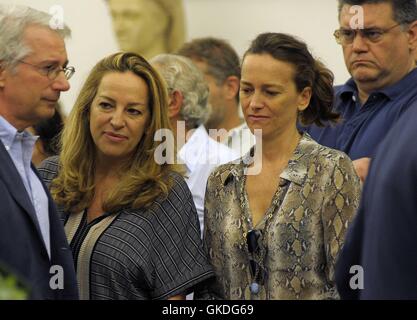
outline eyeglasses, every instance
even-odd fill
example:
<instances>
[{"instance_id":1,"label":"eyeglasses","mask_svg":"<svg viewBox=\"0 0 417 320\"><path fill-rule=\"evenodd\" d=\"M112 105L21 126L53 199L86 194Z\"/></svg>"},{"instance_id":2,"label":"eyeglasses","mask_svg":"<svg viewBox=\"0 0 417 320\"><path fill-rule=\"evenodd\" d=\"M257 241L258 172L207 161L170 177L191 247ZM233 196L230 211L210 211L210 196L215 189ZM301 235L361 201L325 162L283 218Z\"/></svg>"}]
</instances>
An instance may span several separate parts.
<instances>
[{"instance_id":1,"label":"eyeglasses","mask_svg":"<svg viewBox=\"0 0 417 320\"><path fill-rule=\"evenodd\" d=\"M259 230L253 230L249 230L246 237L248 250L251 255L255 255L259 254L261 247L260 243L261 233ZM251 258L250 260L249 258L251 272L254 282L252 285L261 283L265 280L266 276L266 270L261 266L260 266L258 262ZM261 257L262 259L265 257ZM253 292L256 293L258 292Z\"/></svg>"},{"instance_id":2,"label":"eyeglasses","mask_svg":"<svg viewBox=\"0 0 417 320\"><path fill-rule=\"evenodd\" d=\"M19 60L19 62L33 67L37 69L42 75L47 76L49 80L54 80L58 77L60 72L64 72L64 77L68 80L72 77L75 72L75 68L71 66L67 67L57 67L53 65L49 65L44 67L34 65L21 60Z\"/></svg>"},{"instance_id":3,"label":"eyeglasses","mask_svg":"<svg viewBox=\"0 0 417 320\"><path fill-rule=\"evenodd\" d=\"M382 38L384 34L388 33L388 32L396 27L402 24L397 24L387 29L377 28L351 29L341 28L336 30L333 34L335 38L337 43L341 45L347 45L352 44L357 34L360 33L361 37L373 43L379 42Z\"/></svg>"}]
</instances>

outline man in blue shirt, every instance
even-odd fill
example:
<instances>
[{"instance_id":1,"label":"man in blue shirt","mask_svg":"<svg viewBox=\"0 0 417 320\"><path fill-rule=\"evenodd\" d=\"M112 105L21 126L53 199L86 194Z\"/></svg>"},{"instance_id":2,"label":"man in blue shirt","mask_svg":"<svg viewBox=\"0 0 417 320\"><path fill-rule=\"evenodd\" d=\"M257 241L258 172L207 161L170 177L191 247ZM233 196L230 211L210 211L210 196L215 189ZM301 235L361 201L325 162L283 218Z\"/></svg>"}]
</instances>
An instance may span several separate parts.
<instances>
[{"instance_id":1,"label":"man in blue shirt","mask_svg":"<svg viewBox=\"0 0 417 320\"><path fill-rule=\"evenodd\" d=\"M415 0L396 1L390 0L339 0L339 16L340 28L334 32L336 40L343 48L345 63L352 78L343 86L336 88L335 105L335 110L341 113L343 120L338 126L321 128L313 126L307 130L314 139L324 145L344 151L354 160L354 164L361 179L365 178L369 161L373 157L377 146L400 116L405 111L417 100L417 70L413 51L417 44L417 8ZM357 24L363 17L363 25Z\"/></svg>"},{"instance_id":2,"label":"man in blue shirt","mask_svg":"<svg viewBox=\"0 0 417 320\"><path fill-rule=\"evenodd\" d=\"M69 89L68 80L75 70L71 67L67 67L67 57L64 40L71 33L67 26L62 29L51 29L50 23L54 21L50 15L27 7L8 7L1 5L0 10L0 203L0 264L23 281L28 288L32 299L74 299L78 297L73 261L66 239L62 224L59 220L52 200L31 162L32 153L36 138L24 130L42 120L52 117L61 92Z\"/></svg>"},{"instance_id":3,"label":"man in blue shirt","mask_svg":"<svg viewBox=\"0 0 417 320\"><path fill-rule=\"evenodd\" d=\"M349 299L417 299L417 199L416 195L417 185L417 150L415 141L417 136L417 103L414 103L400 118L380 145L373 161L365 184L359 211L347 234L345 243L338 260L336 271L337 288L342 298Z\"/></svg>"}]
</instances>

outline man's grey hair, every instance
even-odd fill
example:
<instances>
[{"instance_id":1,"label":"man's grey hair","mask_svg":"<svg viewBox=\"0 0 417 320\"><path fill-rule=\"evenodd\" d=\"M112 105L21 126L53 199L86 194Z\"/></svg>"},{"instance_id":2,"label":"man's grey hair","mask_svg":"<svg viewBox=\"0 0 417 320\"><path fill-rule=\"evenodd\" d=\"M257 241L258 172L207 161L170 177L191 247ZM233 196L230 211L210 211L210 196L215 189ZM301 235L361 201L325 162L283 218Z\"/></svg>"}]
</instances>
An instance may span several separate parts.
<instances>
[{"instance_id":1,"label":"man's grey hair","mask_svg":"<svg viewBox=\"0 0 417 320\"><path fill-rule=\"evenodd\" d=\"M20 60L21 60L31 53L31 49L24 43L23 38L26 28L33 26L39 26L47 28L56 32L64 39L70 37L71 32L68 26L64 25L62 29L52 29L50 23L53 18L50 14L25 6L7 5L0 5L0 65L9 68L14 69Z\"/></svg>"},{"instance_id":2,"label":"man's grey hair","mask_svg":"<svg viewBox=\"0 0 417 320\"><path fill-rule=\"evenodd\" d=\"M180 114L186 123L186 127L190 129L196 128L200 125L205 123L209 115L211 109L208 103L209 88L205 81L202 73L193 63L190 59L178 55L170 54L160 54L151 59L150 61L166 81L169 92L171 93L176 90L182 93L184 100Z\"/></svg>"},{"instance_id":3,"label":"man's grey hair","mask_svg":"<svg viewBox=\"0 0 417 320\"><path fill-rule=\"evenodd\" d=\"M406 25L411 23L417 20L417 5L416 0L338 0L338 7L339 19L340 21L341 10L344 5L351 5L349 6L357 5L372 4L389 3L392 5L393 13L393 20L402 25Z\"/></svg>"}]
</instances>

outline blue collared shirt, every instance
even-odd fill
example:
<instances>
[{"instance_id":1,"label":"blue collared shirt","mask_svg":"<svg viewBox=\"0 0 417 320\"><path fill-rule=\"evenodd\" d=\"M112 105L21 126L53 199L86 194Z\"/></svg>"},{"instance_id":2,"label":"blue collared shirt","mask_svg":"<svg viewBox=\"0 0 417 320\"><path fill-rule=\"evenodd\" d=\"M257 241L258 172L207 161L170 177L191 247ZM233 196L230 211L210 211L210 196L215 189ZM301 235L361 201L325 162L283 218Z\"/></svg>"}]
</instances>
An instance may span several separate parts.
<instances>
[{"instance_id":1,"label":"blue collared shirt","mask_svg":"<svg viewBox=\"0 0 417 320\"><path fill-rule=\"evenodd\" d=\"M359 101L359 97L357 87L352 78L346 84L336 88L335 105L335 110L341 113L343 121L335 126L329 126L322 128L312 125L306 130L315 140L321 144L347 153L352 160L364 157L373 157L376 148L402 113L408 109L410 105L417 102L417 69L415 69L394 85L372 92L366 102L362 107Z\"/></svg>"},{"instance_id":2,"label":"blue collared shirt","mask_svg":"<svg viewBox=\"0 0 417 320\"><path fill-rule=\"evenodd\" d=\"M4 145L21 177L24 185L35 210L42 235L49 257L50 255L50 235L49 212L48 197L38 177L31 168L31 161L33 150L37 137L34 136L26 131L20 132L1 116L0 117L0 139Z\"/></svg>"}]
</instances>

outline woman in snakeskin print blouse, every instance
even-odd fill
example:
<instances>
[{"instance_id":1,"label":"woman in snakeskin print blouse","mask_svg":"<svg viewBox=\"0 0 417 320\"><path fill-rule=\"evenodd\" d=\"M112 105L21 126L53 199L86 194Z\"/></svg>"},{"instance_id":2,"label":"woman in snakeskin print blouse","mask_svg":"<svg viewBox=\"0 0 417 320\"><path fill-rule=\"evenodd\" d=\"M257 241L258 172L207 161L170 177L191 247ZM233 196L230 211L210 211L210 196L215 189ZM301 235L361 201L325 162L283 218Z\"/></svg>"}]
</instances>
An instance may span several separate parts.
<instances>
[{"instance_id":1,"label":"woman in snakeskin print blouse","mask_svg":"<svg viewBox=\"0 0 417 320\"><path fill-rule=\"evenodd\" d=\"M244 116L249 128L257 137L256 146L238 163L231 163L221 166L210 175L205 201L205 225L204 244L216 274L216 280L196 296L201 298L242 299L338 299L334 281L334 268L336 259L343 243L346 230L356 211L360 194L360 183L350 160L344 153L319 145L308 134L298 131L298 123L323 125L338 120L339 115L332 112L333 90L333 75L323 64L315 60L304 43L286 34L268 33L257 36L243 57L240 98ZM258 128L262 133L255 134Z\"/></svg>"}]
</instances>

